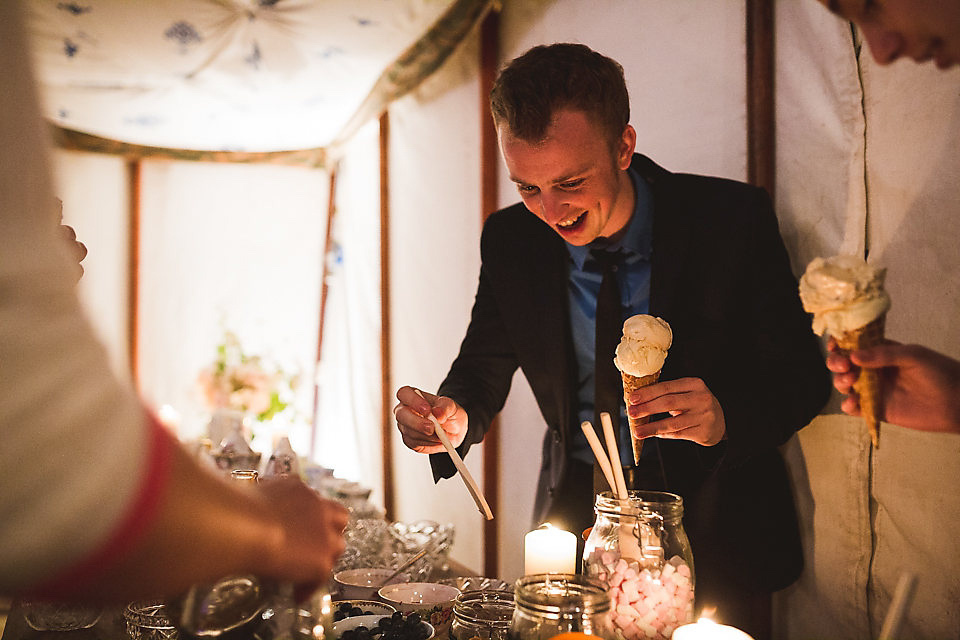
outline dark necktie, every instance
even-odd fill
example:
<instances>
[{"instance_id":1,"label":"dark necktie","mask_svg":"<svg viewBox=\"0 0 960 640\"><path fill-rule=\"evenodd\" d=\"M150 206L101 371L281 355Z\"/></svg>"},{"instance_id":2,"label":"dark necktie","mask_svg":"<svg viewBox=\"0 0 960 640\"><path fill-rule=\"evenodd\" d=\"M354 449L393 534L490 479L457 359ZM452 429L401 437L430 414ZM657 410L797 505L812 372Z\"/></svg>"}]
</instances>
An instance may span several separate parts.
<instances>
[{"instance_id":1,"label":"dark necktie","mask_svg":"<svg viewBox=\"0 0 960 640\"><path fill-rule=\"evenodd\" d=\"M622 395L622 387L621 376L613 361L616 349L621 337L623 322L619 287L617 279L618 266L622 260L621 254L600 250L592 250L592 254L602 267L602 278L597 301L595 344L595 371L594 416L596 429L601 430L600 413L605 411L610 414L618 440L620 439L619 428L620 403ZM622 449L623 443L618 442L618 447Z\"/></svg>"}]
</instances>

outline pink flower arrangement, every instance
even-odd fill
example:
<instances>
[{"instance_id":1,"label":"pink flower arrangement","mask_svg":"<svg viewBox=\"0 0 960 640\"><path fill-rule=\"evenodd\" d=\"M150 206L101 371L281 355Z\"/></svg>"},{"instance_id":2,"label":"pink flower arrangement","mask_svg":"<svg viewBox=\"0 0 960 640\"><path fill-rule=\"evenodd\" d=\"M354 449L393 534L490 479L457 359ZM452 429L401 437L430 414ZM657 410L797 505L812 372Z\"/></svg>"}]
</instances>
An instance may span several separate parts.
<instances>
[{"instance_id":1,"label":"pink flower arrangement","mask_svg":"<svg viewBox=\"0 0 960 640\"><path fill-rule=\"evenodd\" d=\"M250 356L245 354L236 335L227 331L223 342L217 348L217 357L213 363L201 371L198 378L199 385L209 409L232 409L247 413L262 421L267 420L287 408L289 404L285 399L286 391L292 391L295 382L286 376L279 368L267 365L260 356Z\"/></svg>"}]
</instances>

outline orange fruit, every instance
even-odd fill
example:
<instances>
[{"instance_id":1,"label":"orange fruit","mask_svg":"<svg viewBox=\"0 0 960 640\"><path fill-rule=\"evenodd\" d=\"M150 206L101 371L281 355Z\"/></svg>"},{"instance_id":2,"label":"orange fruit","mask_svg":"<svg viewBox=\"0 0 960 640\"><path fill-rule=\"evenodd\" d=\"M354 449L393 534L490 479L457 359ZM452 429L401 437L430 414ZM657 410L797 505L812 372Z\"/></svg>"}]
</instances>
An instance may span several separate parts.
<instances>
[{"instance_id":1,"label":"orange fruit","mask_svg":"<svg viewBox=\"0 0 960 640\"><path fill-rule=\"evenodd\" d=\"M565 632L554 636L549 640L597 640L597 636L592 635L580 632Z\"/></svg>"}]
</instances>

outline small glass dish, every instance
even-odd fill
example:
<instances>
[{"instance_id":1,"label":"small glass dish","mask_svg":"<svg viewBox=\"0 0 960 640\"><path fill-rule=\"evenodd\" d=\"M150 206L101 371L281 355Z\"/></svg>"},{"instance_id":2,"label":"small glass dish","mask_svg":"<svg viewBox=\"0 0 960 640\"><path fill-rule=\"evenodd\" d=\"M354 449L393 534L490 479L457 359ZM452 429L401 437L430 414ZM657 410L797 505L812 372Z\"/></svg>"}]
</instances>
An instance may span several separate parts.
<instances>
[{"instance_id":1,"label":"small glass dish","mask_svg":"<svg viewBox=\"0 0 960 640\"><path fill-rule=\"evenodd\" d=\"M179 633L167 613L165 604L160 601L139 601L128 604L123 613L128 636L133 640L175 640L179 639Z\"/></svg>"},{"instance_id":2,"label":"small glass dish","mask_svg":"<svg viewBox=\"0 0 960 640\"><path fill-rule=\"evenodd\" d=\"M95 625L101 617L102 609L57 603L37 601L21 601L22 612L28 627L38 631L70 631L87 629Z\"/></svg>"}]
</instances>

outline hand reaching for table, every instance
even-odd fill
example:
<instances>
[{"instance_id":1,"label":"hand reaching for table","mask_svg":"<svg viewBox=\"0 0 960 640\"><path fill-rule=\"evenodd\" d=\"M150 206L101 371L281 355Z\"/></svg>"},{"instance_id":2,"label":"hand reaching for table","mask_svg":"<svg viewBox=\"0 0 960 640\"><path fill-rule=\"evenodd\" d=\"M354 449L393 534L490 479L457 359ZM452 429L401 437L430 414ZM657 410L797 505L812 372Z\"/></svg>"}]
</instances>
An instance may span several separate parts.
<instances>
[{"instance_id":1,"label":"hand reaching for table","mask_svg":"<svg viewBox=\"0 0 960 640\"><path fill-rule=\"evenodd\" d=\"M458 447L464 440L467 429L467 415L464 409L448 397L435 395L424 392L422 398L413 387L405 386L397 390L398 403L394 408L394 414L397 420L397 425L405 445L416 452L429 454L445 452L444 448L436 434L433 422L428 417L431 411L446 433L454 447Z\"/></svg>"},{"instance_id":2,"label":"hand reaching for table","mask_svg":"<svg viewBox=\"0 0 960 640\"><path fill-rule=\"evenodd\" d=\"M723 411L716 398L701 378L688 377L653 384L631 392L628 399L627 414L633 418L640 418L662 413L670 413L668 417L634 427L634 437L641 438L654 437L689 440L705 446L711 446L720 442L725 434L725 421Z\"/></svg>"}]
</instances>

